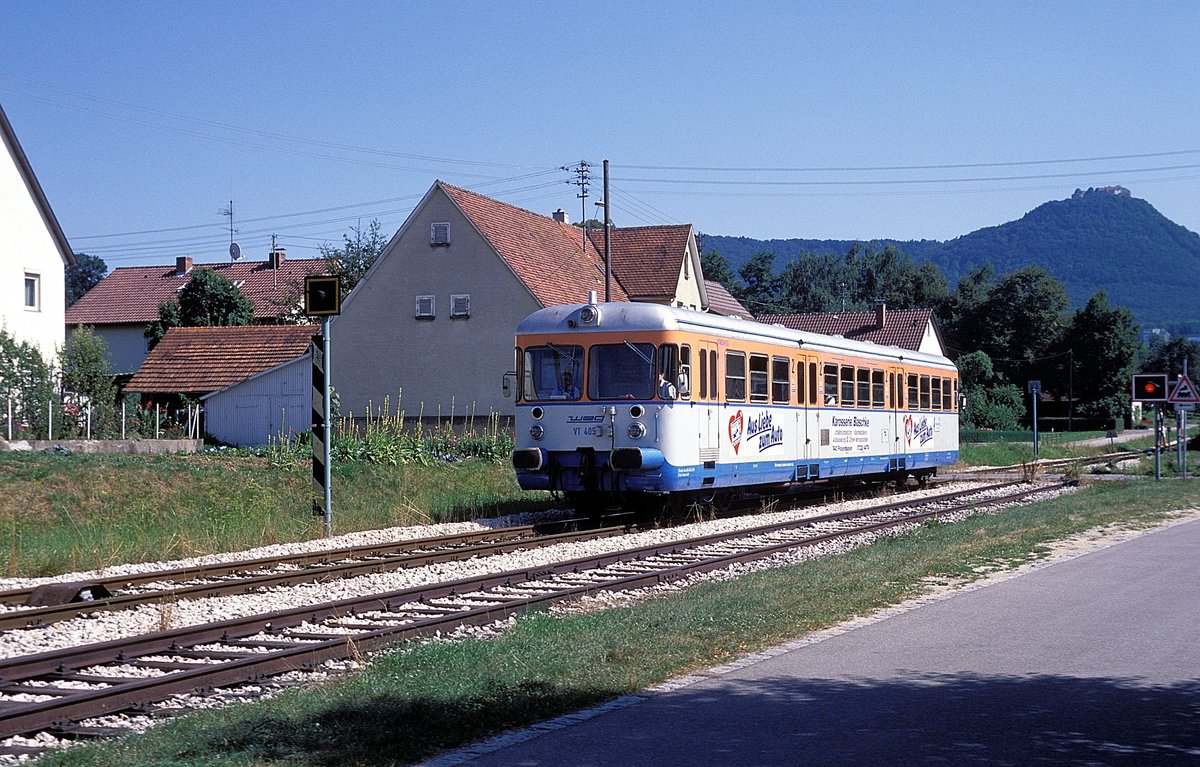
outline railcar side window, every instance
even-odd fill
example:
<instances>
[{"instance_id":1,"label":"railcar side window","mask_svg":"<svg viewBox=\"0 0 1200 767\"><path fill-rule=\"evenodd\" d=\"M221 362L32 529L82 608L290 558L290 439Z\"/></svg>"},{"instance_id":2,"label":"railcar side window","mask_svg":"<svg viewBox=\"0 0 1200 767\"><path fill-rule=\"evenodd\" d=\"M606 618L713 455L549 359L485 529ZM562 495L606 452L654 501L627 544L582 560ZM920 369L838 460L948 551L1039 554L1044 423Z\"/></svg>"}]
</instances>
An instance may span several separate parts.
<instances>
[{"instance_id":1,"label":"railcar side window","mask_svg":"<svg viewBox=\"0 0 1200 767\"><path fill-rule=\"evenodd\" d=\"M680 365L676 383L678 390L678 396L682 399L690 399L691 395L690 385L691 383L691 350L690 346L685 344L680 346Z\"/></svg>"},{"instance_id":2,"label":"railcar side window","mask_svg":"<svg viewBox=\"0 0 1200 767\"><path fill-rule=\"evenodd\" d=\"M889 372L888 378L889 390L889 403L888 407L891 409L897 409L897 378L895 372Z\"/></svg>"},{"instance_id":3,"label":"railcar side window","mask_svg":"<svg viewBox=\"0 0 1200 767\"><path fill-rule=\"evenodd\" d=\"M708 356L702 348L699 352L699 398L705 401L708 397L708 377L707 373L708 367Z\"/></svg>"},{"instance_id":4,"label":"railcar side window","mask_svg":"<svg viewBox=\"0 0 1200 767\"><path fill-rule=\"evenodd\" d=\"M931 409L930 390L930 377L923 374L920 378L920 390L919 394L920 398L919 403L920 410L927 410Z\"/></svg>"},{"instance_id":5,"label":"railcar side window","mask_svg":"<svg viewBox=\"0 0 1200 767\"><path fill-rule=\"evenodd\" d=\"M858 368L856 371L856 398L858 406L863 407L870 407L871 401L871 392L870 371L865 368Z\"/></svg>"},{"instance_id":6,"label":"railcar side window","mask_svg":"<svg viewBox=\"0 0 1200 767\"><path fill-rule=\"evenodd\" d=\"M725 391L726 399L732 401L744 401L746 397L746 358L744 352L727 351L725 355Z\"/></svg>"},{"instance_id":7,"label":"railcar side window","mask_svg":"<svg viewBox=\"0 0 1200 767\"><path fill-rule=\"evenodd\" d=\"M660 377L655 379L659 398L673 400L678 398L680 389L679 376L679 358L678 347L673 344L664 344L658 349L659 357L658 372Z\"/></svg>"},{"instance_id":8,"label":"railcar side window","mask_svg":"<svg viewBox=\"0 0 1200 767\"><path fill-rule=\"evenodd\" d=\"M818 387L817 364L814 362L809 362L808 367L808 400L809 404L814 406L818 404Z\"/></svg>"},{"instance_id":9,"label":"railcar side window","mask_svg":"<svg viewBox=\"0 0 1200 767\"><path fill-rule=\"evenodd\" d=\"M951 411L953 408L952 388L951 379L942 379L942 404L941 408L946 411Z\"/></svg>"},{"instance_id":10,"label":"railcar side window","mask_svg":"<svg viewBox=\"0 0 1200 767\"><path fill-rule=\"evenodd\" d=\"M527 348L524 353L522 397L527 401L548 400L579 400L582 377L583 347L575 345L546 344Z\"/></svg>"},{"instance_id":11,"label":"railcar side window","mask_svg":"<svg viewBox=\"0 0 1200 767\"><path fill-rule=\"evenodd\" d=\"M587 392L590 399L599 400L626 399L651 399L655 392L654 358L655 350L653 344L624 342L620 344L609 344L592 346L589 351Z\"/></svg>"},{"instance_id":12,"label":"railcar side window","mask_svg":"<svg viewBox=\"0 0 1200 767\"><path fill-rule=\"evenodd\" d=\"M838 369L836 365L828 364L824 366L823 376L824 380L823 387L824 404L828 406L837 406L838 402Z\"/></svg>"},{"instance_id":13,"label":"railcar side window","mask_svg":"<svg viewBox=\"0 0 1200 767\"><path fill-rule=\"evenodd\" d=\"M883 408L885 404L884 370L871 370L871 389L872 393L871 402L873 408Z\"/></svg>"},{"instance_id":14,"label":"railcar side window","mask_svg":"<svg viewBox=\"0 0 1200 767\"><path fill-rule=\"evenodd\" d=\"M772 380L771 385L772 399L773 403L788 403L790 392L790 360L778 357L773 357L771 362Z\"/></svg>"},{"instance_id":15,"label":"railcar side window","mask_svg":"<svg viewBox=\"0 0 1200 767\"><path fill-rule=\"evenodd\" d=\"M918 409L918 376L914 374L908 374L907 397L907 405L908 409L914 410Z\"/></svg>"},{"instance_id":16,"label":"railcar side window","mask_svg":"<svg viewBox=\"0 0 1200 767\"><path fill-rule=\"evenodd\" d=\"M939 377L933 377L931 380L931 408L937 410L942 408L942 379Z\"/></svg>"},{"instance_id":17,"label":"railcar side window","mask_svg":"<svg viewBox=\"0 0 1200 767\"><path fill-rule=\"evenodd\" d=\"M768 359L766 355L752 354L749 361L750 401L755 402L768 402Z\"/></svg>"},{"instance_id":18,"label":"railcar side window","mask_svg":"<svg viewBox=\"0 0 1200 767\"><path fill-rule=\"evenodd\" d=\"M841 390L840 403L842 407L855 407L855 369L850 366L841 366L840 373Z\"/></svg>"}]
</instances>

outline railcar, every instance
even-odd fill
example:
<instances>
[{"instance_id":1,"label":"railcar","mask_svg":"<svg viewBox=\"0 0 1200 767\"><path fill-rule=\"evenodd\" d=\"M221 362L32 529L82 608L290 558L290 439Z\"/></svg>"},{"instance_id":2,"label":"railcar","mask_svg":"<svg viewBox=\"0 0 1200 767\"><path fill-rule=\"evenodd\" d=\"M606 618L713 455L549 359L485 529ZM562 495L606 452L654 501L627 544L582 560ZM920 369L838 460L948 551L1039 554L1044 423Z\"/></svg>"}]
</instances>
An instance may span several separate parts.
<instances>
[{"instance_id":1,"label":"railcar","mask_svg":"<svg viewBox=\"0 0 1200 767\"><path fill-rule=\"evenodd\" d=\"M547 307L524 318L515 332L515 445L512 461L520 487L563 492L576 507L590 509L629 501L713 500L801 483L914 477L922 482L958 456L958 376L954 364L942 356L648 303L619 302Z\"/></svg>"}]
</instances>

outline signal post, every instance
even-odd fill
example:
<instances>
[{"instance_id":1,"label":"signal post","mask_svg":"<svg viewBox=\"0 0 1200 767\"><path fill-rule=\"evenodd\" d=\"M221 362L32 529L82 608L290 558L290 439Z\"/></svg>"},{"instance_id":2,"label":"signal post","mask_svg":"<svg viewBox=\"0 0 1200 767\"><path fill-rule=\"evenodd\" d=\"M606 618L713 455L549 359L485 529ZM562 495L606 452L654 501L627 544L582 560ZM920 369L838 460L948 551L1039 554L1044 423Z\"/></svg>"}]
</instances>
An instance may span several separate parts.
<instances>
[{"instance_id":1,"label":"signal post","mask_svg":"<svg viewBox=\"0 0 1200 767\"><path fill-rule=\"evenodd\" d=\"M330 462L331 406L330 367L331 363L330 326L332 317L340 314L340 276L309 276L305 278L304 311L309 317L322 317L322 333L312 336L312 436L314 492L312 508L314 516L323 517L327 537L332 536L332 502Z\"/></svg>"}]
</instances>

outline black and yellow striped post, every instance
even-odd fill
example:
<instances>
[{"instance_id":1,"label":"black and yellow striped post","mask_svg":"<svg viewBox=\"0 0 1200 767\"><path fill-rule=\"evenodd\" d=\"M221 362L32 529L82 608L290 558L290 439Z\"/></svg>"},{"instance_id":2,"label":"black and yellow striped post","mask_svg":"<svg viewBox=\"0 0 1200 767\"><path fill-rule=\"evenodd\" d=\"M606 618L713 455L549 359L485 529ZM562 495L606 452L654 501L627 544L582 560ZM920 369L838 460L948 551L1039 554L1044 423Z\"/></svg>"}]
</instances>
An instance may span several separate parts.
<instances>
[{"instance_id":1,"label":"black and yellow striped post","mask_svg":"<svg viewBox=\"0 0 1200 767\"><path fill-rule=\"evenodd\" d=\"M330 369L331 365L330 330L330 316L340 314L340 278L336 276L310 276L305 279L305 313L310 316L323 316L321 333L312 337L311 355L312 361L312 404L313 494L312 511L315 516L323 517L327 536L332 536L332 499L330 461L331 407Z\"/></svg>"},{"instance_id":2,"label":"black and yellow striped post","mask_svg":"<svg viewBox=\"0 0 1200 767\"><path fill-rule=\"evenodd\" d=\"M329 414L327 370L328 366L327 321L322 325L322 333L312 336L312 421L311 430L312 436L313 492L312 511L314 516L324 517L327 535L331 535L331 499L329 449Z\"/></svg>"}]
</instances>

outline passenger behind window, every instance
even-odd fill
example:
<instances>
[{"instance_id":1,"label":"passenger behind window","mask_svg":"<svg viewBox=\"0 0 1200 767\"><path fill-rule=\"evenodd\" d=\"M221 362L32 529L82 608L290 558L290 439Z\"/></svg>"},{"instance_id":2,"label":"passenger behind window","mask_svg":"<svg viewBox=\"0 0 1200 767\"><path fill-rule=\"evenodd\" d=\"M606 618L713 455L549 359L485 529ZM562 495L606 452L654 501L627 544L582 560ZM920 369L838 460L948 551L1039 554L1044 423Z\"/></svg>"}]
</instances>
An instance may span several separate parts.
<instances>
[{"instance_id":1,"label":"passenger behind window","mask_svg":"<svg viewBox=\"0 0 1200 767\"><path fill-rule=\"evenodd\" d=\"M659 372L658 389L660 398L669 400L673 400L677 398L677 390L674 384L667 380L664 374Z\"/></svg>"},{"instance_id":2,"label":"passenger behind window","mask_svg":"<svg viewBox=\"0 0 1200 767\"><path fill-rule=\"evenodd\" d=\"M561 382L559 386L555 388L551 395L552 398L577 400L580 396L579 389L573 385L573 374L569 371L563 371L561 378Z\"/></svg>"}]
</instances>

